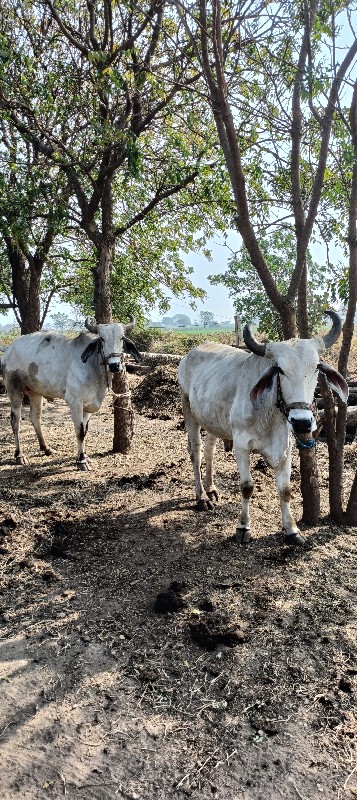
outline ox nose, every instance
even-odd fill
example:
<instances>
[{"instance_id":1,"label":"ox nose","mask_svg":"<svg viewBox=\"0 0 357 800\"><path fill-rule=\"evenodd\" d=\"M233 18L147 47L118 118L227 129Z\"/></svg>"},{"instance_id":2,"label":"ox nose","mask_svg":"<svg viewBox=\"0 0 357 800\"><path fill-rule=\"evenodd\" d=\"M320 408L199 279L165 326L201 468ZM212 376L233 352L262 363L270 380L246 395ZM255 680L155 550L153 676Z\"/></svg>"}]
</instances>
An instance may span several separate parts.
<instances>
[{"instance_id":1,"label":"ox nose","mask_svg":"<svg viewBox=\"0 0 357 800\"><path fill-rule=\"evenodd\" d=\"M292 429L294 433L298 434L309 433L316 429L316 420L311 410L305 407L306 408L291 408L288 417L288 422L290 429Z\"/></svg>"},{"instance_id":2,"label":"ox nose","mask_svg":"<svg viewBox=\"0 0 357 800\"><path fill-rule=\"evenodd\" d=\"M312 429L312 424L313 420L310 418L304 417L298 417L298 418L291 416L290 421L294 431L297 433L301 433L310 432Z\"/></svg>"},{"instance_id":3,"label":"ox nose","mask_svg":"<svg viewBox=\"0 0 357 800\"><path fill-rule=\"evenodd\" d=\"M117 373L121 371L121 366L120 362L113 362L108 365L111 372L113 373Z\"/></svg>"}]
</instances>

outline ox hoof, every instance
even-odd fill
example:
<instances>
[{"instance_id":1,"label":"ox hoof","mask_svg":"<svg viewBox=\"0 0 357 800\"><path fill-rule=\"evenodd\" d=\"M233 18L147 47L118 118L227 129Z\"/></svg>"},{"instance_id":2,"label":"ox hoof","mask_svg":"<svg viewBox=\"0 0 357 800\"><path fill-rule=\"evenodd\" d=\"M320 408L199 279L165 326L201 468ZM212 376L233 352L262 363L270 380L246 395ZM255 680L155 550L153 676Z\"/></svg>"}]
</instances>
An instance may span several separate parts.
<instances>
[{"instance_id":1,"label":"ox hoof","mask_svg":"<svg viewBox=\"0 0 357 800\"><path fill-rule=\"evenodd\" d=\"M291 534L285 534L284 539L284 543L290 546L303 546L307 544L307 538L305 537L300 533L295 533Z\"/></svg>"},{"instance_id":2,"label":"ox hoof","mask_svg":"<svg viewBox=\"0 0 357 800\"><path fill-rule=\"evenodd\" d=\"M248 543L251 539L251 532L249 528L241 528L237 527L236 532L235 539L238 544L244 544Z\"/></svg>"},{"instance_id":3,"label":"ox hoof","mask_svg":"<svg viewBox=\"0 0 357 800\"><path fill-rule=\"evenodd\" d=\"M84 471L89 471L92 469L90 459L86 458L81 460L77 460L77 466L79 470Z\"/></svg>"},{"instance_id":4,"label":"ox hoof","mask_svg":"<svg viewBox=\"0 0 357 800\"><path fill-rule=\"evenodd\" d=\"M197 511L204 511L211 510L215 509L213 504L210 500L206 500L202 498L203 499L198 500L197 503Z\"/></svg>"},{"instance_id":5,"label":"ox hoof","mask_svg":"<svg viewBox=\"0 0 357 800\"><path fill-rule=\"evenodd\" d=\"M43 448L42 452L47 456L51 456L52 455L52 451L51 449L46 447L47 448Z\"/></svg>"},{"instance_id":6,"label":"ox hoof","mask_svg":"<svg viewBox=\"0 0 357 800\"><path fill-rule=\"evenodd\" d=\"M16 464L21 465L26 465L28 464L28 460L26 456L21 455L17 455L15 459Z\"/></svg>"},{"instance_id":7,"label":"ox hoof","mask_svg":"<svg viewBox=\"0 0 357 800\"><path fill-rule=\"evenodd\" d=\"M209 499L209 500L213 502L214 501L218 503L219 501L219 495L217 490L216 489L212 489L214 490L207 491L207 496Z\"/></svg>"}]
</instances>

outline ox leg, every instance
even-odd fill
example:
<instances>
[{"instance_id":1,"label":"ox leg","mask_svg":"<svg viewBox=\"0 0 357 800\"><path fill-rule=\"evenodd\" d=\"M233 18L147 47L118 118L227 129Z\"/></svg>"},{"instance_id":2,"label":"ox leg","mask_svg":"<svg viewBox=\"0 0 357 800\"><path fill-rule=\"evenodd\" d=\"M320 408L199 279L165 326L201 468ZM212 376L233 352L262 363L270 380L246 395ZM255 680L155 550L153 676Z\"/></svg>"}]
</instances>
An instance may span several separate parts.
<instances>
[{"instance_id":1,"label":"ox leg","mask_svg":"<svg viewBox=\"0 0 357 800\"><path fill-rule=\"evenodd\" d=\"M206 471L206 475L204 483L207 496L208 496L209 500L219 502L219 494L217 488L214 483L214 478L213 461L216 448L217 438L212 434L207 432L205 443L205 453Z\"/></svg>"},{"instance_id":2,"label":"ox leg","mask_svg":"<svg viewBox=\"0 0 357 800\"><path fill-rule=\"evenodd\" d=\"M197 510L202 511L214 509L211 500L206 499L201 473L202 449L201 437L199 424L192 415L188 398L182 395L182 405L188 439L188 449L193 467L197 505Z\"/></svg>"},{"instance_id":3,"label":"ox leg","mask_svg":"<svg viewBox=\"0 0 357 800\"><path fill-rule=\"evenodd\" d=\"M14 456L17 464L21 464L24 465L28 463L26 456L22 453L20 442L20 428L21 418L22 398L22 394L16 397L12 396L11 399L11 411L10 420L15 442L15 452Z\"/></svg>"},{"instance_id":4,"label":"ox leg","mask_svg":"<svg viewBox=\"0 0 357 800\"><path fill-rule=\"evenodd\" d=\"M250 523L249 502L253 492L254 484L250 469L250 464L249 451L234 444L234 449L238 471L240 476L240 483L242 495L242 504L240 518L236 531L236 541L241 544L249 542L251 538L250 527Z\"/></svg>"},{"instance_id":5,"label":"ox leg","mask_svg":"<svg viewBox=\"0 0 357 800\"><path fill-rule=\"evenodd\" d=\"M291 443L289 446L287 458L280 461L278 465L274 468L276 483L280 501L282 517L282 525L285 532L285 538L288 544L297 545L305 544L306 538L300 533L293 516L290 508L291 490L290 478L291 470Z\"/></svg>"},{"instance_id":6,"label":"ox leg","mask_svg":"<svg viewBox=\"0 0 357 800\"><path fill-rule=\"evenodd\" d=\"M51 449L47 447L42 431L41 425L41 421L43 397L27 389L26 390L30 400L30 419L36 433L41 451L47 456L51 455L52 453Z\"/></svg>"},{"instance_id":7,"label":"ox leg","mask_svg":"<svg viewBox=\"0 0 357 800\"><path fill-rule=\"evenodd\" d=\"M77 439L78 452L77 453L77 467L83 471L89 471L91 468L91 462L85 452L85 444L84 446L85 439L88 429L88 423L90 415L89 413L83 411L83 405L80 403L70 406L71 415L74 426Z\"/></svg>"}]
</instances>

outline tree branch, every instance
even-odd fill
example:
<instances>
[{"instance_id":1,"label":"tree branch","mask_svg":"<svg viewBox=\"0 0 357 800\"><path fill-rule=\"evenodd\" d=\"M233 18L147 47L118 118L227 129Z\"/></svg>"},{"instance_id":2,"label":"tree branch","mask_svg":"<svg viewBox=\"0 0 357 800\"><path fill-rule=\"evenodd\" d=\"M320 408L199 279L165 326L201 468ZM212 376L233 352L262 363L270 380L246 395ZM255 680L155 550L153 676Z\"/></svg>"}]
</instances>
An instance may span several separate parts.
<instances>
[{"instance_id":1,"label":"tree branch","mask_svg":"<svg viewBox=\"0 0 357 800\"><path fill-rule=\"evenodd\" d=\"M141 221L163 200L180 192L184 188L194 181L199 173L198 170L196 170L188 176L181 182L175 186L163 191L158 191L149 203L138 214L133 217L127 225L123 226L116 226L114 231L115 237L117 237L123 234L128 230Z\"/></svg>"}]
</instances>

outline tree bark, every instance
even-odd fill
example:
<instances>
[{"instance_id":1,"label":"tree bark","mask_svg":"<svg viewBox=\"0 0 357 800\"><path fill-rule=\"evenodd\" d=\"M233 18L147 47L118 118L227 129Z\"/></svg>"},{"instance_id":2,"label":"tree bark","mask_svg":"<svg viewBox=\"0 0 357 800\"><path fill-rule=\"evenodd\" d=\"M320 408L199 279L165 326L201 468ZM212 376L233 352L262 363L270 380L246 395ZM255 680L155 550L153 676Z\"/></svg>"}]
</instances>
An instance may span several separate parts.
<instances>
[{"instance_id":1,"label":"tree bark","mask_svg":"<svg viewBox=\"0 0 357 800\"><path fill-rule=\"evenodd\" d=\"M94 270L94 298L95 316L98 323L110 323L112 319L111 286L111 275L115 253L115 237L113 221L112 179L110 177L105 184L101 201L101 212L102 228L100 233L92 227L91 231L95 236L95 240L98 256L97 264ZM134 416L128 379L124 364L121 372L113 375L112 389L115 395L113 404L114 410L113 452L127 454L130 450L134 429Z\"/></svg>"},{"instance_id":2,"label":"tree bark","mask_svg":"<svg viewBox=\"0 0 357 800\"><path fill-rule=\"evenodd\" d=\"M42 270L41 265L36 264L34 258L31 256L27 258L20 246L9 238L6 243L7 247L8 257L11 265L12 283L12 290L14 299L17 305L17 310L16 314L20 327L22 335L39 331L41 326L40 301L40 283Z\"/></svg>"},{"instance_id":3,"label":"tree bark","mask_svg":"<svg viewBox=\"0 0 357 800\"><path fill-rule=\"evenodd\" d=\"M304 338L306 339L310 338L310 333L308 317L308 308L307 285L307 265L305 260L304 266L299 285L297 311L298 325L300 338Z\"/></svg>"},{"instance_id":4,"label":"tree bark","mask_svg":"<svg viewBox=\"0 0 357 800\"><path fill-rule=\"evenodd\" d=\"M357 472L356 472L352 486L346 510L344 521L346 525L351 526L357 526Z\"/></svg>"},{"instance_id":5,"label":"tree bark","mask_svg":"<svg viewBox=\"0 0 357 800\"><path fill-rule=\"evenodd\" d=\"M112 319L111 288L110 282L115 252L115 240L113 220L113 209L112 180L111 178L106 181L101 202L101 234L96 236L97 262L94 272L94 306L96 319L98 323L110 323Z\"/></svg>"},{"instance_id":6,"label":"tree bark","mask_svg":"<svg viewBox=\"0 0 357 800\"><path fill-rule=\"evenodd\" d=\"M343 446L339 448L336 433L336 421L335 402L327 381L325 375L320 374L318 379L320 391L324 401L325 419L325 431L329 456L329 494L330 514L332 519L338 523L341 523L343 519L342 494L343 451Z\"/></svg>"},{"instance_id":7,"label":"tree bark","mask_svg":"<svg viewBox=\"0 0 357 800\"><path fill-rule=\"evenodd\" d=\"M310 449L300 449L299 452L301 483L301 488L303 507L302 521L306 524L317 525L320 513L320 500L318 468L316 452L316 448ZM301 338L309 338L309 329L307 307L307 265L305 260L304 266L299 286L298 295L298 305L297 312L299 332ZM309 434L304 437L299 437L303 441L307 440L312 437Z\"/></svg>"},{"instance_id":8,"label":"tree bark","mask_svg":"<svg viewBox=\"0 0 357 800\"><path fill-rule=\"evenodd\" d=\"M302 522L309 525L317 525L319 520L320 510L320 502L319 479L316 455L316 447L309 449L300 449L300 456L301 491L303 499L303 505ZM311 438L311 433L299 434L299 438L302 443L308 442Z\"/></svg>"},{"instance_id":9,"label":"tree bark","mask_svg":"<svg viewBox=\"0 0 357 800\"><path fill-rule=\"evenodd\" d=\"M111 301L110 278L113 263L114 253L114 240L110 237L106 236L101 239L97 265L94 269L94 301L95 315L97 322L104 323L108 323L112 321L112 306Z\"/></svg>"},{"instance_id":10,"label":"tree bark","mask_svg":"<svg viewBox=\"0 0 357 800\"><path fill-rule=\"evenodd\" d=\"M301 88L304 77L306 61L308 56L312 28L317 6L317 0L313 0L310 4L304 4L304 30L294 82L292 102L291 148L291 176L292 206L295 222L297 250L296 264L289 289L290 297L294 299L297 288L297 316L299 333L301 338L309 338L307 292L307 270L306 253L308 242L302 246L306 224L306 219L302 196L301 179L301 143L303 132L303 117L301 109ZM318 480L318 470L316 454L316 448L299 450L301 485L303 508L302 521L307 524L316 525L320 514L320 496ZM309 434L300 437L302 442L307 441L311 438ZM291 290L295 275L296 289ZM300 273L300 279L296 278Z\"/></svg>"},{"instance_id":11,"label":"tree bark","mask_svg":"<svg viewBox=\"0 0 357 800\"><path fill-rule=\"evenodd\" d=\"M343 340L339 362L339 369L345 369L346 374L347 361L350 350L354 327L354 320L356 311L357 299L357 80L355 83L349 118L351 129L351 136L354 155L352 179L349 213L349 227L348 231L349 251L349 297L346 318L343 330ZM357 525L357 471L352 486L346 510L345 521L347 525Z\"/></svg>"},{"instance_id":12,"label":"tree bark","mask_svg":"<svg viewBox=\"0 0 357 800\"><path fill-rule=\"evenodd\" d=\"M122 372L114 375L113 380L113 390L117 396L114 399L114 425L113 452L116 453L126 454L130 451L132 439L134 434L134 413L131 401L131 394L125 366L123 366Z\"/></svg>"}]
</instances>

